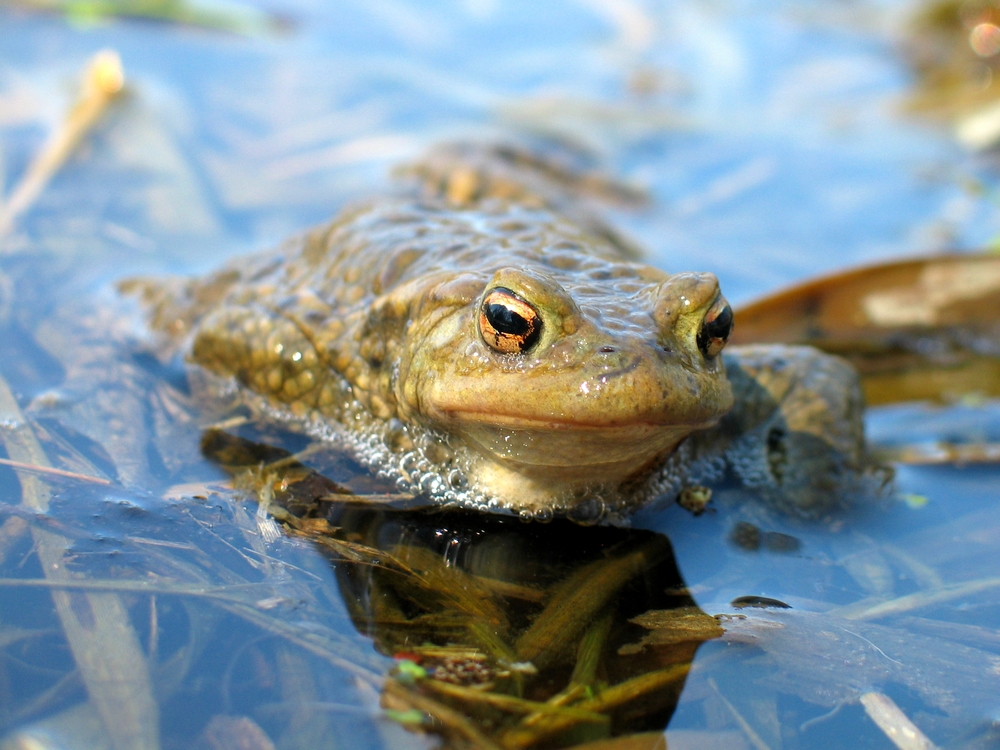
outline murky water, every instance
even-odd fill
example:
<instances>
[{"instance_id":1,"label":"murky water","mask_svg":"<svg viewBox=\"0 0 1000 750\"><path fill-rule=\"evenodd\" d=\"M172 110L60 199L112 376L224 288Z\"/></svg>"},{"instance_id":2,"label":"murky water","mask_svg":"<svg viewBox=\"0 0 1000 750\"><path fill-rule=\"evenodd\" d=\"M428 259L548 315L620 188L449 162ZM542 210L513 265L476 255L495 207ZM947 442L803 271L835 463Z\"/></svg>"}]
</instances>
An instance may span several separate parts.
<instances>
[{"instance_id":1,"label":"murky water","mask_svg":"<svg viewBox=\"0 0 1000 750\"><path fill-rule=\"evenodd\" d=\"M650 207L613 217L660 267L714 271L734 304L825 270L906 254L988 246L1000 235L995 161L963 150L946 125L902 113L913 81L899 50L913 6L903 2L604 1L288 2L236 16L255 30L276 12L280 30L244 35L141 20L93 22L4 5L0 11L0 152L7 195L64 116L87 58L106 47L122 55L128 90L4 238L0 267L1 370L21 414L3 406L5 429L29 421L45 458L74 476L37 475L0 466L0 735L53 748L210 747L365 748L496 743L503 747L556 746L666 729L670 748L893 747L872 718L886 696L940 747L1000 747L1000 475L994 466L899 466L893 500L813 523L775 516L733 488L718 486L711 511L696 517L676 506L644 510L628 530L364 509L336 510L324 499L292 537L258 516L249 496L274 489L285 506L338 493L336 481L360 493L386 489L332 449L311 449L301 465L266 476L240 473L260 464L308 447L304 439L269 426L230 423L220 444L202 430L218 416L189 403L182 371L124 345L142 332L141 316L112 292L112 281L134 274L197 273L325 219L348 200L386 190L391 166L448 137L528 130L567 139L595 152L611 173L650 191ZM878 445L998 441L997 404L967 399L953 406L889 406L869 414L869 434ZM94 652L114 653L120 680L96 673ZM792 609L732 606L743 597L772 597ZM483 684L522 703L486 703ZM455 689L424 684L440 669ZM622 747L655 747L645 735Z\"/></svg>"}]
</instances>

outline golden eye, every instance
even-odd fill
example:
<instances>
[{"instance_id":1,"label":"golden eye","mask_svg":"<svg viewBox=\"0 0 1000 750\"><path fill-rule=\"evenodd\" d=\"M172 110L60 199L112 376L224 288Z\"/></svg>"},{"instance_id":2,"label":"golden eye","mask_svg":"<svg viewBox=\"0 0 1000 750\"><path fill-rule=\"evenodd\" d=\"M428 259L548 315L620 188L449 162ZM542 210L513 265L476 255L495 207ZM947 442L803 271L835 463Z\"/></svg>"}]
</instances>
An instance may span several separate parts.
<instances>
[{"instance_id":1,"label":"golden eye","mask_svg":"<svg viewBox=\"0 0 1000 750\"><path fill-rule=\"evenodd\" d=\"M541 330L542 321L536 310L509 289L498 287L493 289L487 294L482 303L479 316L479 327L482 338L490 347L501 353L522 353L531 348L537 340Z\"/></svg>"},{"instance_id":2,"label":"golden eye","mask_svg":"<svg viewBox=\"0 0 1000 750\"><path fill-rule=\"evenodd\" d=\"M706 314L701 327L697 336L697 345L706 358L712 359L720 353L726 344L734 326L734 316L730 306L724 297L719 296Z\"/></svg>"}]
</instances>

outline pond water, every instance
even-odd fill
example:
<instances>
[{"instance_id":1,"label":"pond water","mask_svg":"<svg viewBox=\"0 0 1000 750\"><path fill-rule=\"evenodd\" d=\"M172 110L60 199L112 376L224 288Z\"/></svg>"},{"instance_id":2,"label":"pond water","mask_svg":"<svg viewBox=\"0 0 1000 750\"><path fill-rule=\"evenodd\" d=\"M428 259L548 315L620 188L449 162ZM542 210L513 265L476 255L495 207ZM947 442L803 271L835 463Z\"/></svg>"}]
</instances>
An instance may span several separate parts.
<instances>
[{"instance_id":1,"label":"pond water","mask_svg":"<svg viewBox=\"0 0 1000 750\"><path fill-rule=\"evenodd\" d=\"M592 152L608 173L648 192L647 207L614 210L610 218L662 268L713 271L734 305L824 271L904 255L989 247L1000 237L996 159L965 150L942 121L906 114L915 81L903 51L916 5L898 0L753 0L347 1L284 0L264 5L213 6L240 33L165 21L101 17L97 4L0 3L0 176L9 193L66 115L89 57L114 48L124 64L126 89L0 243L0 376L4 434L30 434L6 458L62 468L69 476L0 468L0 738L17 748L358 748L450 746L654 748L703 748L905 748L906 716L939 747L1000 748L1000 473L995 466L898 466L891 498L809 523L773 514L740 489L717 485L710 511L696 517L675 504L643 510L626 529L421 513L405 506L375 509L329 500L344 486L360 494L391 490L333 449L269 424L244 423L191 404L182 368L141 352L143 316L114 292L114 281L133 275L197 274L325 220L348 201L389 190L391 168L443 140L529 132L568 142ZM970 397L956 403L883 406L866 417L871 440L882 446L1000 441L997 403ZM256 499L274 494L282 529L258 513ZM209 6L122 4L135 14Z\"/></svg>"}]
</instances>

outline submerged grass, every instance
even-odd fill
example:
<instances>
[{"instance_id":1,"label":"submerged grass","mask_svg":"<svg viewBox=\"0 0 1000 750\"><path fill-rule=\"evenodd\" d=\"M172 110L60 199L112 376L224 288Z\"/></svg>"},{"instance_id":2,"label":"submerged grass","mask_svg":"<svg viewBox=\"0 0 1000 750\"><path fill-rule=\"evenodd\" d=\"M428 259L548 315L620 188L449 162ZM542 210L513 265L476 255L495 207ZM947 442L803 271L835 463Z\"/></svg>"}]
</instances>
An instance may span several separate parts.
<instances>
[{"instance_id":1,"label":"submerged grass","mask_svg":"<svg viewBox=\"0 0 1000 750\"><path fill-rule=\"evenodd\" d=\"M91 701L96 708L115 750L156 750L159 746L159 709L154 697L147 661L122 599L113 592L82 592L54 587L52 595L61 624ZM48 459L20 410L6 382L0 377L0 437L11 460L48 467ZM67 566L66 552L71 540L49 530L33 527L31 531L40 563L47 580L52 583L72 582L76 577ZM42 514L48 509L50 498L49 487L31 473L23 472L19 474L23 505Z\"/></svg>"},{"instance_id":2,"label":"submerged grass","mask_svg":"<svg viewBox=\"0 0 1000 750\"><path fill-rule=\"evenodd\" d=\"M670 546L663 537L654 537L643 546L622 556L596 561L575 572L553 591L545 608L532 625L517 641L515 648L520 657L541 667L546 665L577 640L598 614L626 583L671 554Z\"/></svg>"}]
</instances>

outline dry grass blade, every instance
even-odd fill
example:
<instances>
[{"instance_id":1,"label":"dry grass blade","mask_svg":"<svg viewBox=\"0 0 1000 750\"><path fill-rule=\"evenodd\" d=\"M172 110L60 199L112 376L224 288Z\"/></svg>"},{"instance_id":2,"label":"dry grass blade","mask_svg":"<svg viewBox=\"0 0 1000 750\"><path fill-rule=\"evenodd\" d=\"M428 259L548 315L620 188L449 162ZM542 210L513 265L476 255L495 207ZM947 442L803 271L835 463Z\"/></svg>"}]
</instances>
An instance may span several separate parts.
<instances>
[{"instance_id":1,"label":"dry grass blade","mask_svg":"<svg viewBox=\"0 0 1000 750\"><path fill-rule=\"evenodd\" d=\"M861 695L860 700L867 714L899 750L936 750L936 746L909 719L892 699L882 693L869 692Z\"/></svg>"},{"instance_id":2,"label":"dry grass blade","mask_svg":"<svg viewBox=\"0 0 1000 750\"><path fill-rule=\"evenodd\" d=\"M1000 463L1000 443L969 443L965 444L937 442L932 444L906 445L896 447L880 446L876 448L876 453L880 461L912 465L973 464Z\"/></svg>"},{"instance_id":3,"label":"dry grass blade","mask_svg":"<svg viewBox=\"0 0 1000 750\"><path fill-rule=\"evenodd\" d=\"M882 553L896 560L916 582L921 587L927 589L936 589L944 587L945 583L938 571L913 555L893 544L884 541L880 546Z\"/></svg>"},{"instance_id":4,"label":"dry grass blade","mask_svg":"<svg viewBox=\"0 0 1000 750\"><path fill-rule=\"evenodd\" d=\"M937 589L921 591L872 605L866 602L861 608L851 604L827 613L849 620L871 620L899 614L947 602L994 588L1000 588L1000 578L988 578L963 583L950 585Z\"/></svg>"},{"instance_id":5,"label":"dry grass blade","mask_svg":"<svg viewBox=\"0 0 1000 750\"><path fill-rule=\"evenodd\" d=\"M91 701L101 717L115 750L154 750L159 747L159 716L151 685L147 662L125 606L118 595L113 593L77 592L59 589L52 591L52 597L67 639ZM48 466L48 459L20 410L5 381L0 379L0 435L10 459L36 465ZM39 528L32 528L37 554L46 578L51 581L73 580L74 576L65 565L64 554L70 541L54 532ZM22 488L22 503L37 512L47 511L50 495L49 488L34 474L22 471L18 473Z\"/></svg>"},{"instance_id":6,"label":"dry grass blade","mask_svg":"<svg viewBox=\"0 0 1000 750\"><path fill-rule=\"evenodd\" d=\"M938 638L962 644L976 648L994 651L1000 650L1000 630L983 626L910 616L899 620L898 625L910 631L914 631Z\"/></svg>"},{"instance_id":7,"label":"dry grass blade","mask_svg":"<svg viewBox=\"0 0 1000 750\"><path fill-rule=\"evenodd\" d=\"M140 580L90 579L73 578L61 579L34 579L0 578L0 588L44 588L60 590L94 591L120 593L129 593L211 599L223 602L246 604L251 596L257 601L262 600L274 593L275 589L271 584L265 583L227 584L216 586L197 584L177 583L168 581L150 582Z\"/></svg>"},{"instance_id":8,"label":"dry grass blade","mask_svg":"<svg viewBox=\"0 0 1000 750\"><path fill-rule=\"evenodd\" d=\"M120 58L114 51L106 50L96 54L91 60L86 70L80 97L68 114L63 124L52 136L32 163L4 205L0 207L0 240L10 232L17 217L29 209L41 193L48 182L59 169L123 88L124 80Z\"/></svg>"},{"instance_id":9,"label":"dry grass blade","mask_svg":"<svg viewBox=\"0 0 1000 750\"><path fill-rule=\"evenodd\" d=\"M902 333L913 327L927 330L944 326L994 322L1000 310L995 296L1000 286L1000 256L988 254L952 254L894 261L851 269L814 279L770 295L740 308L737 315L739 323L731 340L737 343L768 342L795 343L827 342L844 346L850 345L879 344L886 332Z\"/></svg>"},{"instance_id":10,"label":"dry grass blade","mask_svg":"<svg viewBox=\"0 0 1000 750\"><path fill-rule=\"evenodd\" d=\"M101 478L82 474L75 472L58 469L51 467L37 465L5 459L0 459L0 465L10 466L9 467L37 473L70 478L92 483L104 485L110 485L111 481Z\"/></svg>"},{"instance_id":11,"label":"dry grass blade","mask_svg":"<svg viewBox=\"0 0 1000 750\"><path fill-rule=\"evenodd\" d=\"M24 629L12 626L5 625L0 628L0 648L5 648L15 643L49 634L52 631L42 630L32 630Z\"/></svg>"}]
</instances>

